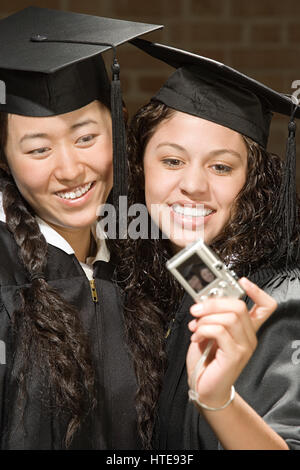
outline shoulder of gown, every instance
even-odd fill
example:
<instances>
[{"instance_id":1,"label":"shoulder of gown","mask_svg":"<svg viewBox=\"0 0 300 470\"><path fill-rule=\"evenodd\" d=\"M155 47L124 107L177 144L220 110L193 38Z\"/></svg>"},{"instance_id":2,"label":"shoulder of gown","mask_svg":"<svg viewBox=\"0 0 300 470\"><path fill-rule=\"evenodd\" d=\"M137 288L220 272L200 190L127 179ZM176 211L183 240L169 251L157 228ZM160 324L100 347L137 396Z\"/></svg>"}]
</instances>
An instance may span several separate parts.
<instances>
[{"instance_id":1,"label":"shoulder of gown","mask_svg":"<svg viewBox=\"0 0 300 470\"><path fill-rule=\"evenodd\" d=\"M273 429L285 440L290 448L300 450L300 356L300 300L293 299L281 303L275 312L265 323L257 333L258 343L256 350L245 368L236 383L236 389L245 400L264 420Z\"/></svg>"},{"instance_id":2,"label":"shoulder of gown","mask_svg":"<svg viewBox=\"0 0 300 470\"><path fill-rule=\"evenodd\" d=\"M271 296L279 303L284 302L288 300L300 298L300 261L298 265L295 263L293 266L286 267L282 265L276 269L270 268L264 268L256 270L249 278L252 281Z\"/></svg>"}]
</instances>

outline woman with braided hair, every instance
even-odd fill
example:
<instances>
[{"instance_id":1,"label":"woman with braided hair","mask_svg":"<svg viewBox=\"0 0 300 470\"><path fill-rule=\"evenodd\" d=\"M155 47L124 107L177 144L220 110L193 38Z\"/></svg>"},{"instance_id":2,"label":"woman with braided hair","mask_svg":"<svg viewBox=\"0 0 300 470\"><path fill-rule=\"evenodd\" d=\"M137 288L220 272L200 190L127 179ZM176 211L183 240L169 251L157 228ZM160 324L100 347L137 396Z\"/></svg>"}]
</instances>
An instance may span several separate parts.
<instances>
[{"instance_id":1,"label":"woman with braided hair","mask_svg":"<svg viewBox=\"0 0 300 470\"><path fill-rule=\"evenodd\" d=\"M136 449L141 445L137 430L134 397L137 385L132 362L125 343L121 301L112 279L114 263L97 224L98 207L105 203L113 185L113 162L125 156L122 98L119 90L118 67L114 68L113 81L110 85L101 54L104 50L155 28L155 26L39 8L29 8L0 21L1 58L0 63L0 80L5 83L6 95L0 106L0 339L5 345L5 358L1 357L0 372L0 449ZM116 169L114 173L114 200L126 185ZM118 170L127 162L118 160Z\"/></svg>"}]
</instances>

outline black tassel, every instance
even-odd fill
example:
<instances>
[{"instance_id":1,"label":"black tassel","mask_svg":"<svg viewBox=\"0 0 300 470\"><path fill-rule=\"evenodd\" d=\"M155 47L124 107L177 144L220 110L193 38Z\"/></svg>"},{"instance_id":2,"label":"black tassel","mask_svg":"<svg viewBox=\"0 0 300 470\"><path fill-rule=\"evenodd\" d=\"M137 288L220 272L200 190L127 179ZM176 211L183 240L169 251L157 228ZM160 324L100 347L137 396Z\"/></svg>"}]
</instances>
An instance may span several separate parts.
<instances>
[{"instance_id":1,"label":"black tassel","mask_svg":"<svg viewBox=\"0 0 300 470\"><path fill-rule=\"evenodd\" d=\"M286 264L290 264L293 260L293 255L295 256L294 246L292 240L299 225L299 220L297 200L296 173L296 124L294 121L295 112L297 108L296 106L290 118L290 121L288 127L289 134L288 136L286 150L286 158L284 172L280 192L278 210L276 223L278 228L281 232L282 236L282 244L279 248L279 252L286 257Z\"/></svg>"},{"instance_id":2,"label":"black tassel","mask_svg":"<svg viewBox=\"0 0 300 470\"><path fill-rule=\"evenodd\" d=\"M119 75L120 67L116 58L113 61L112 69L111 98L111 106L113 133L113 202L116 212L120 230L119 237L123 238L124 235L122 227L126 227L125 223L127 219L127 214L124 214L119 211L119 196L128 196L128 188L127 183L128 177L126 143L126 132L124 118L122 97L120 79Z\"/></svg>"}]
</instances>

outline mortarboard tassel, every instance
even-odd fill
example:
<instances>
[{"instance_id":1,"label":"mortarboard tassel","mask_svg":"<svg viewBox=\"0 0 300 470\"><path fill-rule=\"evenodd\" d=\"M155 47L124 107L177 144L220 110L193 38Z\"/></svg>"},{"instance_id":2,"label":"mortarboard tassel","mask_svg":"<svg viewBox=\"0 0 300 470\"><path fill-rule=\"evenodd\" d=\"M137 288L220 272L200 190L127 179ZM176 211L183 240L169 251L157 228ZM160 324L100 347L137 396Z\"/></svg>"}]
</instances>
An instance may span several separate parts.
<instances>
[{"instance_id":1,"label":"mortarboard tassel","mask_svg":"<svg viewBox=\"0 0 300 470\"><path fill-rule=\"evenodd\" d=\"M286 158L283 177L281 186L277 217L277 225L282 233L282 245L279 251L286 254L286 264L293 262L293 256L298 255L294 252L294 248L292 241L296 229L299 225L299 217L297 205L296 172L296 124L294 119L297 106L295 106L291 115L288 127L289 134L288 135L286 150Z\"/></svg>"},{"instance_id":2,"label":"mortarboard tassel","mask_svg":"<svg viewBox=\"0 0 300 470\"><path fill-rule=\"evenodd\" d=\"M120 79L119 75L120 71L120 65L115 57L112 66L111 98L112 125L113 127L113 176L113 203L117 213L117 220L119 220L119 226L120 230L119 237L122 238L121 227L125 226L121 219L127 218L127 214L123 214L119 212L119 196L127 196L128 191L127 182L127 175L128 171L127 166L126 139L126 134L124 118L122 96Z\"/></svg>"}]
</instances>

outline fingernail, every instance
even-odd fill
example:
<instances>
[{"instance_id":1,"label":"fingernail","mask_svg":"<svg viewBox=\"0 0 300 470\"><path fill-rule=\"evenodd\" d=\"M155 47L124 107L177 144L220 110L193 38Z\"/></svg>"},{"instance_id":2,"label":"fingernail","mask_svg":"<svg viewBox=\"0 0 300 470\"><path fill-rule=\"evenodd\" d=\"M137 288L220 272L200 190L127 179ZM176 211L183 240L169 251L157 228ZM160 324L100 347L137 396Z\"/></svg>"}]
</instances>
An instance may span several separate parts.
<instances>
[{"instance_id":1,"label":"fingernail","mask_svg":"<svg viewBox=\"0 0 300 470\"><path fill-rule=\"evenodd\" d=\"M245 286L252 287L254 284L249 280L245 277L243 277L239 280L242 281L243 284L245 284Z\"/></svg>"},{"instance_id":2,"label":"fingernail","mask_svg":"<svg viewBox=\"0 0 300 470\"><path fill-rule=\"evenodd\" d=\"M195 314L199 314L203 312L203 305L202 303L198 303L198 304L193 305L190 310L191 313Z\"/></svg>"}]
</instances>

